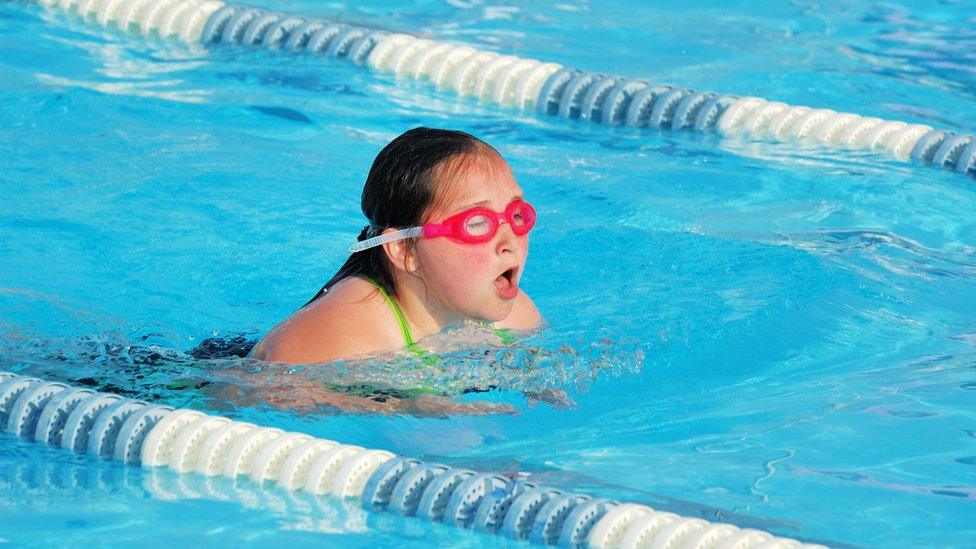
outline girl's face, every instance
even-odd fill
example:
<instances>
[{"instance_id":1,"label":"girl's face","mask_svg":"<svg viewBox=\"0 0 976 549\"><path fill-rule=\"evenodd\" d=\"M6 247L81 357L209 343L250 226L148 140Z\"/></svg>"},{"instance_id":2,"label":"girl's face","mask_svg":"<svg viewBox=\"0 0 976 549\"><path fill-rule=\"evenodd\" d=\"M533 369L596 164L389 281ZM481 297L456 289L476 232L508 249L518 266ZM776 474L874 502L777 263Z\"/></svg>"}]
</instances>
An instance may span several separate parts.
<instances>
[{"instance_id":1,"label":"girl's face","mask_svg":"<svg viewBox=\"0 0 976 549\"><path fill-rule=\"evenodd\" d=\"M420 238L416 244L417 274L423 278L428 292L427 301L443 319L449 322L460 317L494 322L505 319L512 311L528 253L528 235L516 236L508 223L502 223L493 238L485 243L465 244L446 238ZM437 178L439 198L425 216L424 222L440 222L453 215L477 206L501 212L513 201L524 196L505 160L493 156L479 155L448 164Z\"/></svg>"}]
</instances>

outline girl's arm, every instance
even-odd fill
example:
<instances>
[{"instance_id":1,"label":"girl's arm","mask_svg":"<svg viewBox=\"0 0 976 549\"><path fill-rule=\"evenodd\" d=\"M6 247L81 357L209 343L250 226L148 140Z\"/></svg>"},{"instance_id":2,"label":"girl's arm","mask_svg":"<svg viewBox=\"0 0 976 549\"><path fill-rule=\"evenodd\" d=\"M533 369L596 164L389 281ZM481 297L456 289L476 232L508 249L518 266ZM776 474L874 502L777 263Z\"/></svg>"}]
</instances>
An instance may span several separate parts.
<instances>
[{"instance_id":1,"label":"girl's arm","mask_svg":"<svg viewBox=\"0 0 976 549\"><path fill-rule=\"evenodd\" d=\"M297 374L275 373L270 376L253 374L239 370L224 370L219 373L232 379L203 389L211 396L238 406L256 407L269 406L279 410L303 414L336 411L344 413L381 414L402 414L423 417L445 417L451 415L468 415L517 414L517 410L509 405L482 401L463 403L437 395L422 394L406 398L383 396L379 390L375 397L350 394L327 387L321 382L305 378Z\"/></svg>"}]
</instances>

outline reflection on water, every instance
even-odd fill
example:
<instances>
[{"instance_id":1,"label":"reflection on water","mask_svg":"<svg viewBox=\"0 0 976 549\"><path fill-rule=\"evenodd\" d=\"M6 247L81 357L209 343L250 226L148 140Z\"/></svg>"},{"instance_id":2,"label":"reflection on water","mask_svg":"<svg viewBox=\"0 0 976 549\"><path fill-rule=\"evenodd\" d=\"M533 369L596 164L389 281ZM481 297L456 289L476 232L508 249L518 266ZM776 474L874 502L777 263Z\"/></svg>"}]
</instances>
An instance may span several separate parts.
<instances>
[{"instance_id":1,"label":"reflection on water","mask_svg":"<svg viewBox=\"0 0 976 549\"><path fill-rule=\"evenodd\" d=\"M955 485L937 486L931 486L885 481L871 475L853 471L822 470L802 468L795 468L794 472L801 475L820 475L847 482L855 483L864 486L872 487L897 492L907 492L927 495L976 500L976 486Z\"/></svg>"},{"instance_id":2,"label":"reflection on water","mask_svg":"<svg viewBox=\"0 0 976 549\"><path fill-rule=\"evenodd\" d=\"M211 537L224 543L234 539L255 543L255 530L278 540L289 539L289 532L299 532L304 543L359 539L353 535L369 534L373 540L392 534L398 540L415 537L419 534L455 540L465 533L432 531L429 526L417 532L418 525L392 516L365 512L358 501L345 501L329 496L316 496L304 491L291 492L270 486L261 486L249 480L176 473L163 468L143 469L45 447L0 432L0 506L6 510L0 518L0 531L5 542L33 544L48 542L74 544L72 535L84 535L84 527L100 527L101 543L119 543L146 535L145 522L153 522L153 536L168 535L171 540L185 534L197 542ZM136 516L129 516L132 505L140 510ZM41 459L23 459L19 454L28 454ZM101 525L106 516L117 520Z\"/></svg>"},{"instance_id":3,"label":"reflection on water","mask_svg":"<svg viewBox=\"0 0 976 549\"><path fill-rule=\"evenodd\" d=\"M976 79L976 30L962 21L943 22L938 19L937 10L929 19L922 14L914 14L895 6L875 6L871 14L862 18L865 24L882 29L881 34L875 37L870 46L856 46L851 49L857 53L870 57L880 74L899 77L908 80L923 80L932 86L952 88L969 97L976 97L972 88Z\"/></svg>"}]
</instances>

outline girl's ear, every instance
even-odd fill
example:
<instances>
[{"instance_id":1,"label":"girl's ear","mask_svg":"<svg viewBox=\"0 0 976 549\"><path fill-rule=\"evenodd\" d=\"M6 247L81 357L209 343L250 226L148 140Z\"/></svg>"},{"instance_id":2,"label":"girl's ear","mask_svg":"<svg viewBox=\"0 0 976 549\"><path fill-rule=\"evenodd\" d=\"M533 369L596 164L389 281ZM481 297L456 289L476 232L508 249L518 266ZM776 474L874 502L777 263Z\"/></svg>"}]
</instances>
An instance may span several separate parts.
<instances>
[{"instance_id":1,"label":"girl's ear","mask_svg":"<svg viewBox=\"0 0 976 549\"><path fill-rule=\"evenodd\" d=\"M383 245L384 252L394 268L409 273L415 272L419 266L411 239L407 239L387 243ZM397 231L392 228L386 228L382 234Z\"/></svg>"}]
</instances>

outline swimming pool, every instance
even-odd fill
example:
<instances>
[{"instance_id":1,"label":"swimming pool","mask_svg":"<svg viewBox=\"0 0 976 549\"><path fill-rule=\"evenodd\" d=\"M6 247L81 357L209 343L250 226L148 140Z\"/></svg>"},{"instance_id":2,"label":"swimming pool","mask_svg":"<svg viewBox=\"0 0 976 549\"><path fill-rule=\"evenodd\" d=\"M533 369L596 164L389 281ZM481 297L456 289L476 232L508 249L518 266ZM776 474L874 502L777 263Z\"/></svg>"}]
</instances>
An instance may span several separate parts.
<instances>
[{"instance_id":1,"label":"swimming pool","mask_svg":"<svg viewBox=\"0 0 976 549\"><path fill-rule=\"evenodd\" d=\"M193 55L44 15L20 4L3 5L3 74L2 205L3 369L73 381L327 437L484 470L526 471L549 484L838 545L968 544L973 501L973 224L971 179L864 155L678 133L638 131L511 114L338 63L235 48ZM507 390L466 397L514 404L521 416L426 419L364 415L293 414L259 406L237 407L185 383L220 379L216 366L181 355L210 334L260 333L306 300L336 268L361 222L356 206L362 179L377 148L402 130L420 124L456 127L483 136L507 157L541 216L525 281L551 326L527 343L553 351L553 362ZM382 28L409 30L594 70L971 131L976 124L970 91L973 33L960 23L963 7L904 3L713 7L604 5L484 6L476 3L351 6L289 3L279 9ZM499 539L385 515L369 516L336 504L323 508L253 492L216 501L178 478L88 460L8 438L3 441L2 537L17 542L236 540L270 545L292 541L497 544ZM574 411L527 405L518 388L565 387L578 404ZM478 357L459 353L456 367L468 376L506 379Z\"/></svg>"}]
</instances>

